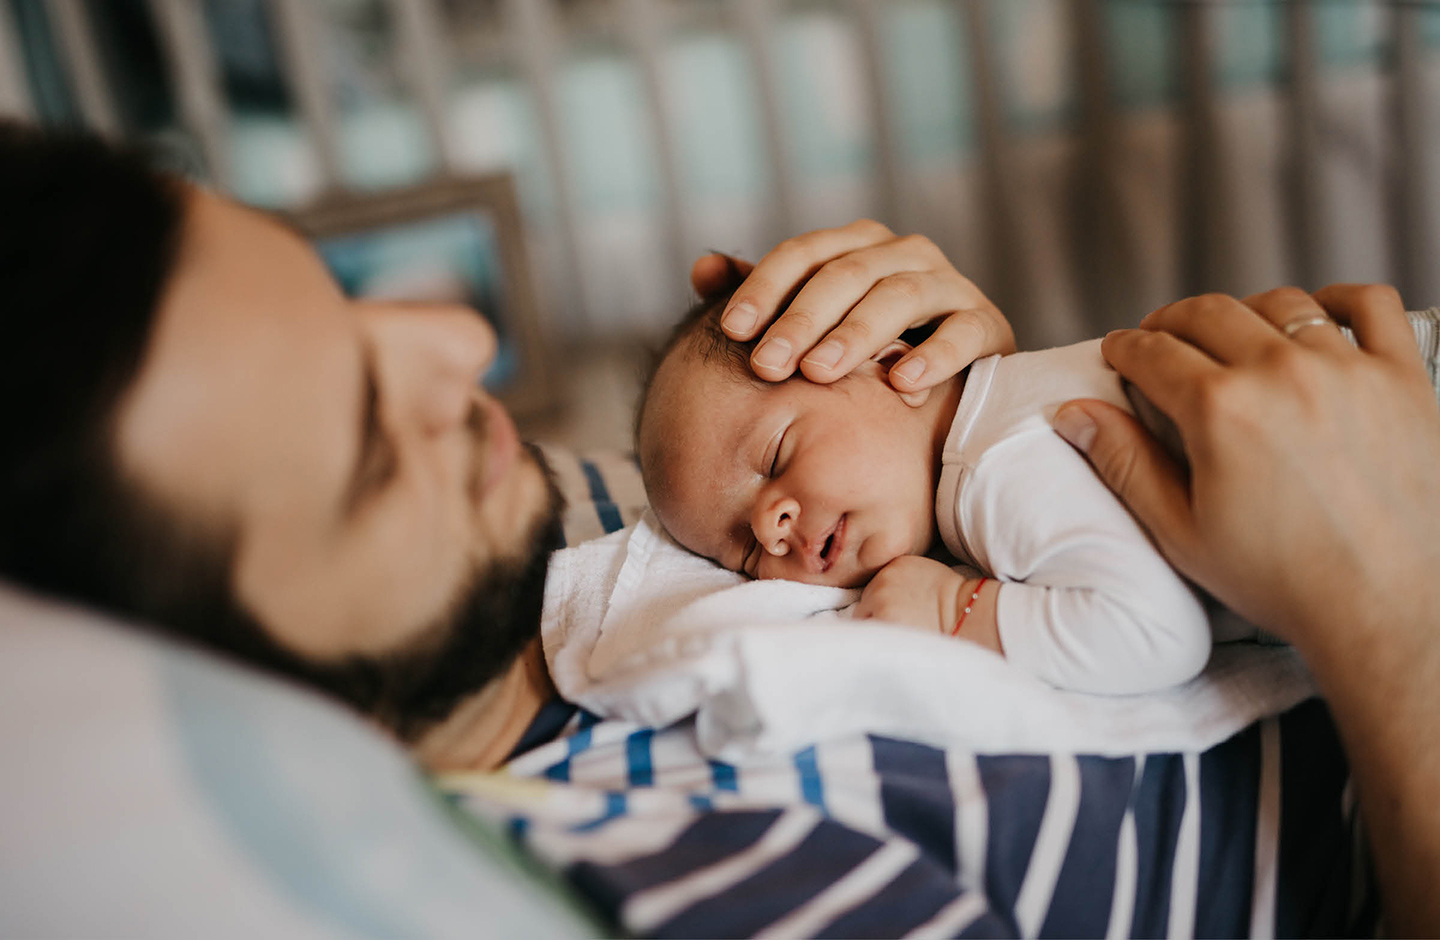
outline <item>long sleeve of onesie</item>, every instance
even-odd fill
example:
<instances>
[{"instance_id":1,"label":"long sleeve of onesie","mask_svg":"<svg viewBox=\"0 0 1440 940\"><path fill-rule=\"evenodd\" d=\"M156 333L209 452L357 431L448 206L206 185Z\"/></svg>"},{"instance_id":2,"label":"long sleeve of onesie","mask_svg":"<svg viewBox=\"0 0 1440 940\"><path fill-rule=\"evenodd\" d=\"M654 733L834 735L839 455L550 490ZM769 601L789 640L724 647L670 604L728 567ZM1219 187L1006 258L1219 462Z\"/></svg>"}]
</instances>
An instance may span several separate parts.
<instances>
[{"instance_id":1,"label":"long sleeve of onesie","mask_svg":"<svg viewBox=\"0 0 1440 940\"><path fill-rule=\"evenodd\" d=\"M1000 579L997 616L1002 647L1009 660L1055 686L1098 693L1136 693L1171 686L1197 675L1209 656L1211 635L1205 613L1194 593L1161 556L1129 513L1080 456L1052 430L1051 420L1059 405L1074 398L1099 398L1128 409L1117 375L1104 364L1096 340L1067 347L986 359L973 365L944 449L936 504L937 524L950 552Z\"/></svg>"}]
</instances>

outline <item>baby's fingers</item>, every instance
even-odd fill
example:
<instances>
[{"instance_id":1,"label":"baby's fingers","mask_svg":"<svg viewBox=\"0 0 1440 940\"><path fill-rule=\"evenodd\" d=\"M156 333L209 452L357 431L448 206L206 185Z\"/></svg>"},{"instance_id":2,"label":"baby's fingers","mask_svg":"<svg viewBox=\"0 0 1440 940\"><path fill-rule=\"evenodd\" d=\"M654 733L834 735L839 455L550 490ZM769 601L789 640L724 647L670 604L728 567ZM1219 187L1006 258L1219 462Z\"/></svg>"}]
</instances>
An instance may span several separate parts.
<instances>
[{"instance_id":1,"label":"baby's fingers","mask_svg":"<svg viewBox=\"0 0 1440 940\"><path fill-rule=\"evenodd\" d=\"M883 576L883 568L881 573L867 584L853 610L856 619L891 619L903 594L895 590L894 581Z\"/></svg>"}]
</instances>

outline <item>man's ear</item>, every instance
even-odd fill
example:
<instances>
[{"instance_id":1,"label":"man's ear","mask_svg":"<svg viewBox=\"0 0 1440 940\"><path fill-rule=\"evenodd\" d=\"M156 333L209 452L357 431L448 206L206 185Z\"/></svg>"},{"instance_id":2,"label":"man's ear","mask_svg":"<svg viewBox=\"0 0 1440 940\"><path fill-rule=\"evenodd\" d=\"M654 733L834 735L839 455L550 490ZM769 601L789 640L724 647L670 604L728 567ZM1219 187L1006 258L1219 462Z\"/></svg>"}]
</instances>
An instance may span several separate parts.
<instances>
[{"instance_id":1,"label":"man's ear","mask_svg":"<svg viewBox=\"0 0 1440 940\"><path fill-rule=\"evenodd\" d=\"M882 379L889 385L888 376L889 370L914 348L909 343L896 339L872 356L871 360L879 365L882 371ZM891 386L892 390L908 405L913 408L920 408L928 399L932 390L928 388L916 391L902 391Z\"/></svg>"}]
</instances>

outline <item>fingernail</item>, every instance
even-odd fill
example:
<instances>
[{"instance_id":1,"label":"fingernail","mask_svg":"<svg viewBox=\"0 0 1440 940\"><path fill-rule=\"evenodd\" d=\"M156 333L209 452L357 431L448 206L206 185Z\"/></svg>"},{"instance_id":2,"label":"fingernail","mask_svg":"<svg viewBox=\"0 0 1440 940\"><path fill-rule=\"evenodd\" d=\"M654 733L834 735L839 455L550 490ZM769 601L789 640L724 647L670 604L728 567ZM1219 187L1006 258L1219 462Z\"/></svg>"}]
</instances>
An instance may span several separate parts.
<instances>
[{"instance_id":1,"label":"fingernail","mask_svg":"<svg viewBox=\"0 0 1440 940\"><path fill-rule=\"evenodd\" d=\"M826 369L833 368L840 360L844 353L844 346L837 340L828 340L814 349L806 356L804 361Z\"/></svg>"},{"instance_id":2,"label":"fingernail","mask_svg":"<svg viewBox=\"0 0 1440 940\"><path fill-rule=\"evenodd\" d=\"M1054 428L1061 437L1082 451L1087 452L1096 434L1096 426L1087 414L1078 407L1064 408L1056 414L1053 424Z\"/></svg>"},{"instance_id":3,"label":"fingernail","mask_svg":"<svg viewBox=\"0 0 1440 940\"><path fill-rule=\"evenodd\" d=\"M754 307L746 301L737 304L723 314L721 322L722 328L729 333L744 333L752 329L758 319L758 313Z\"/></svg>"},{"instance_id":4,"label":"fingernail","mask_svg":"<svg viewBox=\"0 0 1440 940\"><path fill-rule=\"evenodd\" d=\"M765 341L754 353L752 359L754 365L765 368L779 369L784 367L788 362L791 355L791 346L787 340L777 338Z\"/></svg>"},{"instance_id":5,"label":"fingernail","mask_svg":"<svg viewBox=\"0 0 1440 940\"><path fill-rule=\"evenodd\" d=\"M912 385L919 380L926 370L926 364L922 357L913 357L900 363L892 370L894 375Z\"/></svg>"}]
</instances>

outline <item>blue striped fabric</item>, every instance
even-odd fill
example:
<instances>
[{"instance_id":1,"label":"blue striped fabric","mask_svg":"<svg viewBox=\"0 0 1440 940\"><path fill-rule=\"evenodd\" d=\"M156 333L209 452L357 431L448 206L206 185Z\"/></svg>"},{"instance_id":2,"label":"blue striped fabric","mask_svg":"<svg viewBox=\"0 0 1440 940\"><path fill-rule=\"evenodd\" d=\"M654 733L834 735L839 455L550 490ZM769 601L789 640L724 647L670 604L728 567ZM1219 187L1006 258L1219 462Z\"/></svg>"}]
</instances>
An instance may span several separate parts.
<instances>
[{"instance_id":1,"label":"blue striped fabric","mask_svg":"<svg viewBox=\"0 0 1440 940\"><path fill-rule=\"evenodd\" d=\"M1188 802L1183 760L1179 755L1149 755L1144 761L1141 779L1132 796L1132 809L1136 832L1138 878L1129 935L1134 938L1163 938L1168 934L1170 887L1183 812Z\"/></svg>"},{"instance_id":2,"label":"blue striped fabric","mask_svg":"<svg viewBox=\"0 0 1440 940\"><path fill-rule=\"evenodd\" d=\"M1248 934L1254 871L1261 753L1260 728L1256 725L1203 755L1200 762L1200 879L1197 894L1206 900L1196 911L1196 935L1206 937L1240 937Z\"/></svg>"},{"instance_id":3,"label":"blue striped fabric","mask_svg":"<svg viewBox=\"0 0 1440 940\"><path fill-rule=\"evenodd\" d=\"M1010 935L1019 935L1019 928L1013 913L1028 870L1044 816L1051 785L1051 762L1048 757L1025 755L1021 756L984 756L977 760L982 782L987 798L989 818L985 886L1000 916L1005 917Z\"/></svg>"},{"instance_id":4,"label":"blue striped fabric","mask_svg":"<svg viewBox=\"0 0 1440 940\"><path fill-rule=\"evenodd\" d=\"M1083 757L1077 759L1080 781L1080 799L1074 825L1041 931L1041 937L1103 936L1106 932L1110 915L1110 906L1095 903L1097 898L1108 899L1114 895L1120 842L1116 837L1130 804L1136 761L1132 758L1114 759Z\"/></svg>"},{"instance_id":5,"label":"blue striped fabric","mask_svg":"<svg viewBox=\"0 0 1440 940\"><path fill-rule=\"evenodd\" d=\"M580 463L588 485L590 497L605 533L611 533L625 527L619 508L611 498L610 493L603 476L594 461L582 459Z\"/></svg>"},{"instance_id":6,"label":"blue striped fabric","mask_svg":"<svg viewBox=\"0 0 1440 940\"><path fill-rule=\"evenodd\" d=\"M660 936L688 937L751 936L815 897L874 853L881 844L878 840L826 819L819 819L798 844L741 879L719 891L708 895L657 926L653 932Z\"/></svg>"},{"instance_id":7,"label":"blue striped fabric","mask_svg":"<svg viewBox=\"0 0 1440 940\"><path fill-rule=\"evenodd\" d=\"M879 796L886 826L892 831L912 841L927 854L952 871L956 866L954 831L955 825L955 803L949 784L944 752L929 746L871 735L869 739L874 755L874 770L881 783Z\"/></svg>"},{"instance_id":8,"label":"blue striped fabric","mask_svg":"<svg viewBox=\"0 0 1440 940\"><path fill-rule=\"evenodd\" d=\"M1110 757L1064 755L973 755L873 735L823 743L783 758L735 767L703 757L690 722L659 730L577 714L560 736L511 762L510 775L535 778L544 798L527 789L509 806L503 791L454 785L457 802L482 815L511 820L510 833L539 860L560 872L621 932L657 936L813 935L818 936L1100 936L1363 934L1375 930L1374 888L1360 851L1346 766L1327 711L1313 700L1201 754L1157 754Z\"/></svg>"}]
</instances>

